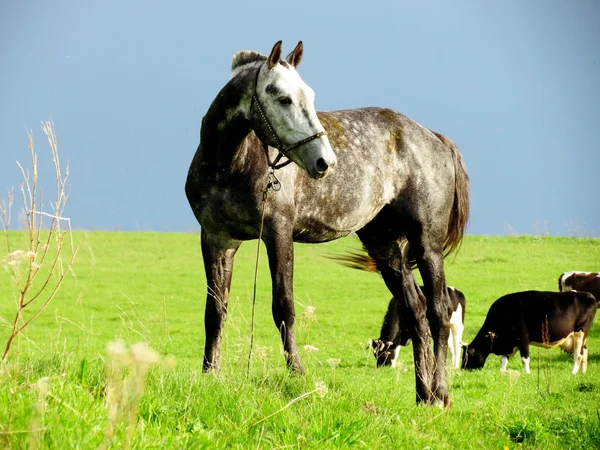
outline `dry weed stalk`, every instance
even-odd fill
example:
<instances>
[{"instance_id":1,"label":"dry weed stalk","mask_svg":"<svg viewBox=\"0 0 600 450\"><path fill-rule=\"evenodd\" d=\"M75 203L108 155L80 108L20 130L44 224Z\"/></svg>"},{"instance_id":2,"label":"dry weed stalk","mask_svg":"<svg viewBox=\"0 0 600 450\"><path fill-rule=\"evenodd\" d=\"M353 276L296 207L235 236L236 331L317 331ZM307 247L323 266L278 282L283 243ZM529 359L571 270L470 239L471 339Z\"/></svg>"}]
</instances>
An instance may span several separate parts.
<instances>
[{"instance_id":1,"label":"dry weed stalk","mask_svg":"<svg viewBox=\"0 0 600 450\"><path fill-rule=\"evenodd\" d=\"M293 399L284 406L283 407L251 425L251 428L255 427L255 426L264 422L270 418L280 413L298 401L310 396L315 393L321 398L325 397L328 392L327 384L321 381L317 381L314 389L299 396Z\"/></svg>"},{"instance_id":2,"label":"dry weed stalk","mask_svg":"<svg viewBox=\"0 0 600 450\"><path fill-rule=\"evenodd\" d=\"M43 377L33 384L25 385L11 389L11 403L8 421L7 425L0 428L0 436L5 448L11 448L11 437L16 435L25 434L30 434L28 449L32 450L40 447L43 435L47 428L43 426L44 418L47 406L47 398L52 395L50 392L50 377ZM17 389L28 389L30 390L37 389L37 399L33 405L33 413L29 428L24 430L15 430L11 429L13 414L14 397ZM0 361L0 367L4 364ZM0 375L4 375L1 371Z\"/></svg>"},{"instance_id":3,"label":"dry weed stalk","mask_svg":"<svg viewBox=\"0 0 600 450\"><path fill-rule=\"evenodd\" d=\"M259 346L261 347L256 347L255 355L258 357L261 364L262 373L261 376L265 377L267 373L267 363L269 351L270 350L269 348L264 346Z\"/></svg>"},{"instance_id":4,"label":"dry weed stalk","mask_svg":"<svg viewBox=\"0 0 600 450\"><path fill-rule=\"evenodd\" d=\"M330 358L326 360L326 361L331 368L332 370L332 387L335 392L336 386L336 369L341 362L341 359L337 358Z\"/></svg>"},{"instance_id":5,"label":"dry weed stalk","mask_svg":"<svg viewBox=\"0 0 600 450\"><path fill-rule=\"evenodd\" d=\"M108 420L104 442L101 448L105 449L110 447L118 426L122 421L125 425L125 440L122 448L130 448L136 425L140 402L144 388L144 379L151 366L157 364L160 360L159 354L142 342L128 348L121 340L109 344L107 349L108 357L106 369L106 403L108 414Z\"/></svg>"},{"instance_id":6,"label":"dry weed stalk","mask_svg":"<svg viewBox=\"0 0 600 450\"><path fill-rule=\"evenodd\" d=\"M36 384L38 391L38 397L36 402L34 405L34 413L30 427L31 432L29 446L30 450L39 448L41 443L42 433L46 429L42 427L47 404L46 402L49 395L49 382L47 378L41 378Z\"/></svg>"},{"instance_id":7,"label":"dry weed stalk","mask_svg":"<svg viewBox=\"0 0 600 450\"><path fill-rule=\"evenodd\" d=\"M70 219L62 216L68 196L66 183L69 175L68 164L63 173L60 164L57 141L53 123L48 121L42 123L42 129L47 137L55 170L56 186L56 199L51 203L52 213L44 213L41 191L38 185L38 162L32 134L28 132L29 148L31 159L31 173L18 163L23 179L20 186L25 212L26 230L29 246L28 250L13 250L9 231L14 194L13 190L9 190L7 199L0 202L0 222L4 230L8 254L2 261L14 285L17 296L16 313L1 361L6 361L13 342L28 325L43 312L54 298L74 263L78 248L73 247ZM70 244L68 262L64 263L62 254L67 244L67 236ZM61 229L61 222L67 222L67 232ZM31 312L27 319L23 316L26 309ZM34 287L34 283L41 271L40 279ZM44 218L50 218L50 224L44 223ZM44 230L44 225L49 227Z\"/></svg>"},{"instance_id":8,"label":"dry weed stalk","mask_svg":"<svg viewBox=\"0 0 600 450\"><path fill-rule=\"evenodd\" d=\"M311 305L307 305L302 315L302 323L304 324L306 331L306 345L310 344L310 336L311 324L313 321L318 323L316 315L316 307Z\"/></svg>"}]
</instances>

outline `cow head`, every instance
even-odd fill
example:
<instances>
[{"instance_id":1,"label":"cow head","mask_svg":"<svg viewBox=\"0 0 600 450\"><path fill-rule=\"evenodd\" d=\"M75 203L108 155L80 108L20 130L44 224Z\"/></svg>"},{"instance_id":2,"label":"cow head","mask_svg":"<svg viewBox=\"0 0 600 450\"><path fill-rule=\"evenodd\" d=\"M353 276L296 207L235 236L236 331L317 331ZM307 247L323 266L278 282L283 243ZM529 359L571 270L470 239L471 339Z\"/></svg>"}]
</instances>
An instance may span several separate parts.
<instances>
[{"instance_id":1,"label":"cow head","mask_svg":"<svg viewBox=\"0 0 600 450\"><path fill-rule=\"evenodd\" d=\"M373 350L374 355L377 361L377 367L386 366L395 366L395 362L397 355L399 346L391 341L385 341L380 339L376 339L371 341L371 346Z\"/></svg>"},{"instance_id":2,"label":"cow head","mask_svg":"<svg viewBox=\"0 0 600 450\"><path fill-rule=\"evenodd\" d=\"M473 347L466 344L462 344L462 368L467 370L482 369L485 363L486 357L483 353L479 352Z\"/></svg>"}]
</instances>

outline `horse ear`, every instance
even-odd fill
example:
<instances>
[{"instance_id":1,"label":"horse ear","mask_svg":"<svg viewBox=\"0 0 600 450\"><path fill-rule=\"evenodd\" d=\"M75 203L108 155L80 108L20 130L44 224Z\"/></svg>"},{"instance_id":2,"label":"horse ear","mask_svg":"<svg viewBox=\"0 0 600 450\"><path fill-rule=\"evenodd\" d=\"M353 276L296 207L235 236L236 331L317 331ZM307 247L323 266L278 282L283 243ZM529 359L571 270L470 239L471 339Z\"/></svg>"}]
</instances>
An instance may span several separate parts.
<instances>
[{"instance_id":1,"label":"horse ear","mask_svg":"<svg viewBox=\"0 0 600 450\"><path fill-rule=\"evenodd\" d=\"M281 49L282 41L280 40L275 43L275 44L268 58L268 68L271 69L277 64L280 59L281 55Z\"/></svg>"},{"instance_id":2,"label":"horse ear","mask_svg":"<svg viewBox=\"0 0 600 450\"><path fill-rule=\"evenodd\" d=\"M290 64L295 68L300 64L303 54L303 45L302 41L299 41L297 45L293 51L286 57L286 61Z\"/></svg>"}]
</instances>

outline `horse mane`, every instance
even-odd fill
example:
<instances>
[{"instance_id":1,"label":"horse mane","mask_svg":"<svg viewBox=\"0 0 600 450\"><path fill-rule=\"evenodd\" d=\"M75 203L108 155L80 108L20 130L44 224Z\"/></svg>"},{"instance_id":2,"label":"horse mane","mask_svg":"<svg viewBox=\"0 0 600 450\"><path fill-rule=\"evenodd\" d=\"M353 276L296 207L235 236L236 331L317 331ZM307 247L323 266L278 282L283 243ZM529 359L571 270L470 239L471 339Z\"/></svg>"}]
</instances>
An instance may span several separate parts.
<instances>
[{"instance_id":1,"label":"horse mane","mask_svg":"<svg viewBox=\"0 0 600 450\"><path fill-rule=\"evenodd\" d=\"M255 51L249 50L243 50L236 53L232 58L231 73L232 78L244 68L244 66L259 62L260 64L264 63L267 59L267 57Z\"/></svg>"},{"instance_id":2,"label":"horse mane","mask_svg":"<svg viewBox=\"0 0 600 450\"><path fill-rule=\"evenodd\" d=\"M249 50L243 50L236 53L232 58L231 73L232 78L246 68L246 66L254 65L259 66L263 64L267 60L267 56L261 54L255 51ZM288 61L283 59L279 59L278 63L289 69L291 66Z\"/></svg>"}]
</instances>

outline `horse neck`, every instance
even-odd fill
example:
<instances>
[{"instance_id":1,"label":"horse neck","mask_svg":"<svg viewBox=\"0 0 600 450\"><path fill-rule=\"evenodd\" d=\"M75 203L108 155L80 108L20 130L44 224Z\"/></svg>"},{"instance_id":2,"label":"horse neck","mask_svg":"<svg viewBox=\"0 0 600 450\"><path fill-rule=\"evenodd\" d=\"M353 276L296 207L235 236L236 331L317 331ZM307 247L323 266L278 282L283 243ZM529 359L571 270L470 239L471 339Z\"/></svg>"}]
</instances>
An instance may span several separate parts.
<instances>
[{"instance_id":1,"label":"horse neck","mask_svg":"<svg viewBox=\"0 0 600 450\"><path fill-rule=\"evenodd\" d=\"M251 92L247 84L240 82L237 76L224 86L212 103L202 121L200 148L203 161L219 169L230 170L236 161L251 161L255 159L246 157L246 153L252 151L255 146L251 145L248 139L252 131L250 122L243 112L244 108L243 102L249 103Z\"/></svg>"}]
</instances>

